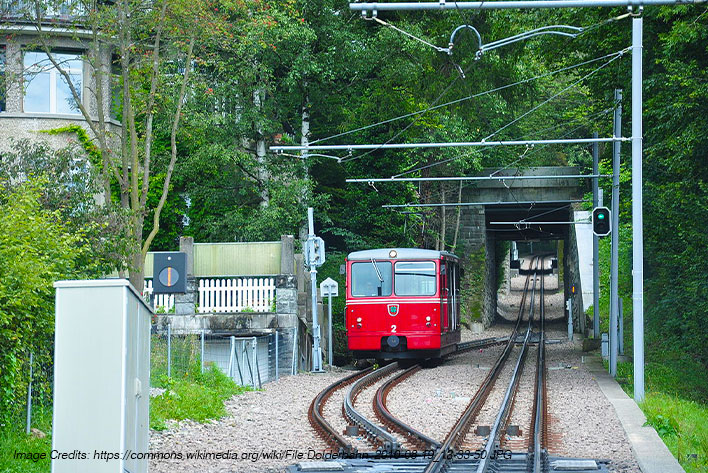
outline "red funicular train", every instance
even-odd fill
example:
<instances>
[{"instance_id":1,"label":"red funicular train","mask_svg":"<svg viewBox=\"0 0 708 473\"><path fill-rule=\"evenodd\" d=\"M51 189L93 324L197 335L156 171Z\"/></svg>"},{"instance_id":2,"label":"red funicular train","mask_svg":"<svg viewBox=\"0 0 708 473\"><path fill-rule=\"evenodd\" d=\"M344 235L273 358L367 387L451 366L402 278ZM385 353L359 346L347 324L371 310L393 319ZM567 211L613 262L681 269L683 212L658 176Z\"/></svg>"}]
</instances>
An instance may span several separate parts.
<instances>
[{"instance_id":1,"label":"red funicular train","mask_svg":"<svg viewBox=\"0 0 708 473\"><path fill-rule=\"evenodd\" d=\"M358 358L400 359L409 358L437 358L453 351L460 340L459 317L459 285L460 278L459 259L451 253L431 250L413 249L376 249L350 253L346 261L346 314L345 318L349 350Z\"/></svg>"}]
</instances>

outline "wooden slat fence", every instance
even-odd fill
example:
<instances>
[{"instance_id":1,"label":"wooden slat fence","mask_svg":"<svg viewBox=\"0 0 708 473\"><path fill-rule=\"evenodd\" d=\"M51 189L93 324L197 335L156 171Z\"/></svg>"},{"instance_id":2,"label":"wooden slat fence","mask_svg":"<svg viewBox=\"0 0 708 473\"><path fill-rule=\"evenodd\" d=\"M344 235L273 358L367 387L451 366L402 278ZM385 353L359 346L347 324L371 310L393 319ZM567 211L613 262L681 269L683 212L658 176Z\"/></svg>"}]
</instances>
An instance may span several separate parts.
<instances>
[{"instance_id":1,"label":"wooden slat fence","mask_svg":"<svg viewBox=\"0 0 708 473\"><path fill-rule=\"evenodd\" d=\"M245 312L270 312L275 296L275 279L268 277L249 277L247 278L200 278L198 288L198 309L198 313L219 312Z\"/></svg>"},{"instance_id":2,"label":"wooden slat fence","mask_svg":"<svg viewBox=\"0 0 708 473\"><path fill-rule=\"evenodd\" d=\"M173 309L174 305L174 294L155 294L154 309L157 312L162 312L169 313ZM153 291L153 285L151 279L146 279L144 282L143 296L149 301L151 295Z\"/></svg>"}]
</instances>

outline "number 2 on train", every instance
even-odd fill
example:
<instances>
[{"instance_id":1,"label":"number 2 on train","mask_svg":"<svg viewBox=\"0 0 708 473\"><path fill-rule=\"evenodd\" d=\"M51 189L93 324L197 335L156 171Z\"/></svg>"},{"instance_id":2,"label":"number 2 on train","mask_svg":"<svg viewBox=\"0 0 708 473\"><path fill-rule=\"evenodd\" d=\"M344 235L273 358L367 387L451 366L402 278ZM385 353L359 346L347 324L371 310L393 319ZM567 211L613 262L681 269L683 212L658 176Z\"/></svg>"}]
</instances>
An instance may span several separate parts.
<instances>
[{"instance_id":1,"label":"number 2 on train","mask_svg":"<svg viewBox=\"0 0 708 473\"><path fill-rule=\"evenodd\" d=\"M393 333L397 332L396 331L397 326L395 325L391 325L391 332Z\"/></svg>"}]
</instances>

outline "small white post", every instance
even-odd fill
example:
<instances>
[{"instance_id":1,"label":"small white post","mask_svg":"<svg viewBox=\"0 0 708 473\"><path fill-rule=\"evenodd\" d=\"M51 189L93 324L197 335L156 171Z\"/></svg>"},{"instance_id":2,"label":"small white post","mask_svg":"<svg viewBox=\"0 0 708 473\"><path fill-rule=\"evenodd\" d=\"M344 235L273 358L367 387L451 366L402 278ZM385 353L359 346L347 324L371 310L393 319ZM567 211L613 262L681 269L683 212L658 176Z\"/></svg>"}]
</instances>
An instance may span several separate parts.
<instances>
[{"instance_id":1,"label":"small white post","mask_svg":"<svg viewBox=\"0 0 708 473\"><path fill-rule=\"evenodd\" d=\"M568 332L568 339L569 341L573 341L573 323L572 302L572 298L569 298L566 303L566 307L568 311L568 324L567 328Z\"/></svg>"}]
</instances>

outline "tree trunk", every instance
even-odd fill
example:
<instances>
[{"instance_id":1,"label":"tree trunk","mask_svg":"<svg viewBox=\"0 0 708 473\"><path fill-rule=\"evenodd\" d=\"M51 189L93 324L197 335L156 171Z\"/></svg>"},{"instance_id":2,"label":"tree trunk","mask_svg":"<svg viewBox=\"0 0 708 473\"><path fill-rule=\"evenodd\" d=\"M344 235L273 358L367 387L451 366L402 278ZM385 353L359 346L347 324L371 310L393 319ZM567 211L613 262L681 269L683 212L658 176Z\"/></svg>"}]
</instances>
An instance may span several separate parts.
<instances>
[{"instance_id":1,"label":"tree trunk","mask_svg":"<svg viewBox=\"0 0 708 473\"><path fill-rule=\"evenodd\" d=\"M304 92L304 98L301 111L301 146L308 146L310 139L310 107L309 94L307 93L308 83L306 79L303 84ZM307 187L309 187L309 169L306 160L302 159L304 170L304 177L308 185L303 191L303 193L300 197L302 203L305 204L307 197ZM307 222L304 221L299 230L299 237L301 241L307 240L308 230ZM305 150L301 154L306 155Z\"/></svg>"},{"instance_id":2,"label":"tree trunk","mask_svg":"<svg viewBox=\"0 0 708 473\"><path fill-rule=\"evenodd\" d=\"M458 199L457 214L455 230L452 248L452 251L455 252L457 251L457 246L458 238L460 227L461 220L462 186L462 181L460 181L458 191Z\"/></svg>"},{"instance_id":3,"label":"tree trunk","mask_svg":"<svg viewBox=\"0 0 708 473\"><path fill-rule=\"evenodd\" d=\"M267 183L270 177L266 167L266 145L265 138L263 135L263 130L259 119L256 125L257 138L256 139L256 157L258 165L258 174L259 185L261 189L260 194L261 199L260 206L263 207L267 207L269 203L269 197L267 187ZM255 107L260 110L262 107L265 94L263 88L257 88L254 92L253 98Z\"/></svg>"},{"instance_id":4,"label":"tree trunk","mask_svg":"<svg viewBox=\"0 0 708 473\"><path fill-rule=\"evenodd\" d=\"M446 243L446 218L445 195L444 183L442 181L440 186L441 192L441 202L443 205L439 208L441 208L441 219L440 242L441 242L439 250L441 251L445 251Z\"/></svg>"}]
</instances>

